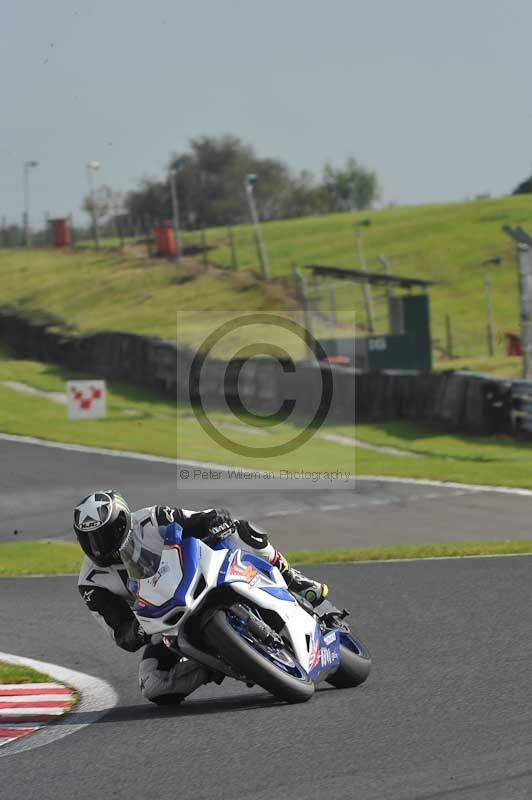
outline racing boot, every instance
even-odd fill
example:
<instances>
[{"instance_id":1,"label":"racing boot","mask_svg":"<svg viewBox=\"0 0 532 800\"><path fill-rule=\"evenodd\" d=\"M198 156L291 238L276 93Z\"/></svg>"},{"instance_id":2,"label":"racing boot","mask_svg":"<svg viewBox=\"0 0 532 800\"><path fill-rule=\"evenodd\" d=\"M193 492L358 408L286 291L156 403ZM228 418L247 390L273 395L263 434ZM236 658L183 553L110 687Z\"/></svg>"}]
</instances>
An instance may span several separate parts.
<instances>
[{"instance_id":1,"label":"racing boot","mask_svg":"<svg viewBox=\"0 0 532 800\"><path fill-rule=\"evenodd\" d=\"M299 595L314 607L318 606L321 602L325 600L329 591L327 584L310 579L294 568L292 568L282 554L278 552L278 558L275 564L281 573L287 584L289 591Z\"/></svg>"}]
</instances>

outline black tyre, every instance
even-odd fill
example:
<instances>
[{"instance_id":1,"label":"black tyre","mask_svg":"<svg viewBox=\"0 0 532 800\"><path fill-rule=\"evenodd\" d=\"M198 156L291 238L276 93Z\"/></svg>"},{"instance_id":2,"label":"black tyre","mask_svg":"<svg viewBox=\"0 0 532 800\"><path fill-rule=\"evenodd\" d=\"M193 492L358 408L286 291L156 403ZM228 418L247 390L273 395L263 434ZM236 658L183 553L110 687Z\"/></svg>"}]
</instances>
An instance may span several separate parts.
<instances>
[{"instance_id":1,"label":"black tyre","mask_svg":"<svg viewBox=\"0 0 532 800\"><path fill-rule=\"evenodd\" d=\"M290 703L306 702L314 695L314 685L311 679L287 649L274 647L258 640L246 630L237 630L239 623L238 619L232 616L230 609L220 609L214 613L203 629L203 636L234 669L278 698Z\"/></svg>"},{"instance_id":2,"label":"black tyre","mask_svg":"<svg viewBox=\"0 0 532 800\"><path fill-rule=\"evenodd\" d=\"M367 678L371 669L371 656L366 646L359 640L352 636L347 636L340 645L340 666L338 670L327 678L327 682L337 688L349 688L357 686L363 683Z\"/></svg>"}]
</instances>

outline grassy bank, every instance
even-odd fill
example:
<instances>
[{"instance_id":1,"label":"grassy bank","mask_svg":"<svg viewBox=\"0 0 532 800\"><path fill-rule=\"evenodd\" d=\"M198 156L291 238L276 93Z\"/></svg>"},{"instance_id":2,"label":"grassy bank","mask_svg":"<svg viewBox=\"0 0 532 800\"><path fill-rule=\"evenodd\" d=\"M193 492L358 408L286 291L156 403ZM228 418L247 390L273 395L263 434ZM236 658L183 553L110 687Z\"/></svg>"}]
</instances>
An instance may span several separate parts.
<instances>
[{"instance_id":1,"label":"grassy bank","mask_svg":"<svg viewBox=\"0 0 532 800\"><path fill-rule=\"evenodd\" d=\"M372 225L362 232L368 270L382 271L377 255L384 253L396 274L416 276L439 282L431 291L432 332L437 354L445 345L445 315L451 316L455 355L470 358L486 357L485 314L481 261L494 253L502 256L501 266L492 271L497 355L504 354L504 332L518 329L518 301L514 251L512 243L501 231L502 224L522 225L528 230L532 224L532 199L526 195L449 204L402 207L356 214L339 214L264 224L264 237L274 275L287 275L294 261L301 265L316 263L354 268L358 266L353 229L354 220L370 216ZM252 232L247 225L235 230L240 266L251 267L257 264ZM209 232L209 241L221 243L211 254L212 261L228 267L232 261L226 232L222 229ZM359 317L364 316L361 294L350 288L346 293L350 302L356 297ZM377 301L377 316L384 317L384 304ZM341 292L337 299L342 307Z\"/></svg>"},{"instance_id":2,"label":"grassy bank","mask_svg":"<svg viewBox=\"0 0 532 800\"><path fill-rule=\"evenodd\" d=\"M492 541L437 543L417 545L403 545L309 551L293 551L285 553L289 560L296 564L308 564L418 559L440 557L458 557L484 555L517 554L532 553L532 540L498 540ZM55 575L76 574L79 570L82 558L79 546L75 543L40 541L36 542L18 542L0 543L0 577L10 577L36 575Z\"/></svg>"},{"instance_id":3,"label":"grassy bank","mask_svg":"<svg viewBox=\"0 0 532 800\"><path fill-rule=\"evenodd\" d=\"M10 249L0 249L0 278L2 285L2 304L11 303L25 311L45 310L76 330L83 333L102 330L127 331L145 335L154 335L175 340L177 324L176 313L179 309L201 312L274 309L286 305L282 292L277 286L266 287L251 275L235 275L223 270L206 271L190 260L179 266L167 260L139 258L113 251L70 250L66 251ZM184 335L190 332L181 330Z\"/></svg>"},{"instance_id":4,"label":"grassy bank","mask_svg":"<svg viewBox=\"0 0 532 800\"><path fill-rule=\"evenodd\" d=\"M231 259L226 229L212 229L206 234L214 249L209 252L210 262L221 269L204 270L188 259L179 269L172 263L103 249L98 252L84 248L69 252L0 250L0 274L2 282L2 301L14 303L25 309L47 309L79 331L107 329L175 337L175 310L271 309L294 305L294 292L274 283L266 288L253 273L258 269L253 235L249 225L235 228L239 267L239 273L230 272ZM376 256L384 252L394 272L438 281L431 291L432 327L436 356L443 351L445 315L451 316L455 354L463 359L457 364L471 368L494 369L502 373L518 372L520 359L504 359L504 332L519 329L515 260L512 243L501 231L502 224L529 226L532 222L532 201L528 195L451 204L395 208L371 213L372 226L363 230L364 246L369 269L382 270ZM352 222L364 215L337 214L264 224L263 231L273 277L282 280L291 274L291 265L318 263L357 267ZM497 359L486 358L485 315L481 260L496 253L502 256L501 266L492 270L494 315L497 335ZM357 289L350 286L336 295L340 316L356 305L361 319L363 306ZM385 322L381 290L376 303L381 329ZM193 340L193 328L180 330L183 340ZM325 316L314 333L326 335ZM343 335L351 334L345 317Z\"/></svg>"}]
</instances>

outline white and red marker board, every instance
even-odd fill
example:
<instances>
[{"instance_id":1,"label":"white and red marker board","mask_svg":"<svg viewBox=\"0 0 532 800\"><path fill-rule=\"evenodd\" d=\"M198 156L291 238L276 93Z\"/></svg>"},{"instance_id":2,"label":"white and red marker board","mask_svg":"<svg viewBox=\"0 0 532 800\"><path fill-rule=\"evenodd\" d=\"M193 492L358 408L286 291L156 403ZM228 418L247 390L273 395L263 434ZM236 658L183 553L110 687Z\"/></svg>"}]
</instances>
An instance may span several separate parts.
<instances>
[{"instance_id":1,"label":"white and red marker board","mask_svg":"<svg viewBox=\"0 0 532 800\"><path fill-rule=\"evenodd\" d=\"M67 381L67 410L69 419L95 419L105 417L106 411L106 386L105 381L99 380L92 381Z\"/></svg>"}]
</instances>

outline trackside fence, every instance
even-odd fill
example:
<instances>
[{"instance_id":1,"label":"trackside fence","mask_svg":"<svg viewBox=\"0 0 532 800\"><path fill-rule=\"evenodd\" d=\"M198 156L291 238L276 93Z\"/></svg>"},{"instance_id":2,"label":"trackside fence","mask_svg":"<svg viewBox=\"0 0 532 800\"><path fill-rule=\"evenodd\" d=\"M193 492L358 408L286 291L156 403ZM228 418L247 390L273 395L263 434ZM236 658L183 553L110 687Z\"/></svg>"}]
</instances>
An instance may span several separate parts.
<instances>
[{"instance_id":1,"label":"trackside fence","mask_svg":"<svg viewBox=\"0 0 532 800\"><path fill-rule=\"evenodd\" d=\"M427 373L400 371L361 372L353 369L331 366L334 388L330 417L338 421L380 421L401 419L429 423L445 430L481 434L504 433L519 435L532 435L532 382L512 380L477 373L452 371ZM153 389L179 401L188 398L189 389L196 390L200 365L193 362L193 353L186 347L176 347L175 342L127 333L101 332L84 336L74 336L55 319L47 315L25 317L16 307L0 307L0 339L19 356L50 362L75 371L81 368L102 378L121 380ZM242 372L238 361L228 362L213 359L202 365L202 400L206 386L208 403L222 404L225 392L235 392L238 381L240 399L250 406L275 411L294 390L294 379L292 375L289 387L285 385L286 377L271 358L254 359ZM297 366L296 391L303 406L315 407L316 399L321 397L323 367L303 362Z\"/></svg>"}]
</instances>

